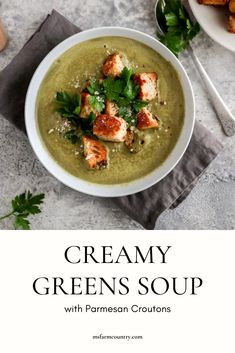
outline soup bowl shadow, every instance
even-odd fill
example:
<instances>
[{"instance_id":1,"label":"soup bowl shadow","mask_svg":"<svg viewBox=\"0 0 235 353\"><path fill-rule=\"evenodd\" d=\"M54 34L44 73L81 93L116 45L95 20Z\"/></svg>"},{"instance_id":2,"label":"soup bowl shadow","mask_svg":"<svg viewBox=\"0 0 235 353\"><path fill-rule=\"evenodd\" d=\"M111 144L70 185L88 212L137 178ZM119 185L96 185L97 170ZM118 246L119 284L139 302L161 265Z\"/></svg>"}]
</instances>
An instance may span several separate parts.
<instances>
[{"instance_id":1,"label":"soup bowl shadow","mask_svg":"<svg viewBox=\"0 0 235 353\"><path fill-rule=\"evenodd\" d=\"M127 28L117 27L102 27L88 30L81 32L70 37L55 47L44 59L40 64L34 74L31 81L27 92L25 106L25 118L26 128L29 140L34 151L38 158L44 166L53 176L66 185L78 191L95 196L106 197L118 197L136 193L146 189L155 184L165 177L177 164L184 154L190 141L193 131L195 119L195 104L193 92L191 84L185 70L177 58L161 43L152 37L139 31ZM37 121L36 102L41 83L54 61L66 51L75 45L88 40L103 37L108 37L112 36L129 38L143 43L158 53L166 60L170 62L178 74L184 95L185 111L184 121L180 135L173 149L165 161L158 167L149 174L139 179L126 183L109 185L92 183L74 176L68 172L54 160L47 148L42 140L38 126Z\"/></svg>"}]
</instances>

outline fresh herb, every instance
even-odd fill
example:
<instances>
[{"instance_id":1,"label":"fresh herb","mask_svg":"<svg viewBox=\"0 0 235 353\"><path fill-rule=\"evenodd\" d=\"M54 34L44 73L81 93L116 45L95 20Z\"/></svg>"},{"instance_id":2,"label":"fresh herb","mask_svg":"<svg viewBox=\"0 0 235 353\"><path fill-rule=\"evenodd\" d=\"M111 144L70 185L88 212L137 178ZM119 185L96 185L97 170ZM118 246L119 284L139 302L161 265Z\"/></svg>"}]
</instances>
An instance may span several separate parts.
<instances>
[{"instance_id":1,"label":"fresh herb","mask_svg":"<svg viewBox=\"0 0 235 353\"><path fill-rule=\"evenodd\" d=\"M105 79L103 83L104 87L104 92L107 99L111 101L117 101L123 89L123 81L119 79L116 79L112 77L109 77Z\"/></svg>"},{"instance_id":2,"label":"fresh herb","mask_svg":"<svg viewBox=\"0 0 235 353\"><path fill-rule=\"evenodd\" d=\"M94 95L95 96L90 95L88 101L89 99L89 104L100 113L104 109L105 105L104 102L104 100L105 102L104 97L100 96L96 96Z\"/></svg>"},{"instance_id":3,"label":"fresh herb","mask_svg":"<svg viewBox=\"0 0 235 353\"><path fill-rule=\"evenodd\" d=\"M79 142L79 137L76 132L77 131L73 129L71 130L70 130L65 133L64 133L63 137L68 140L71 141L72 144L75 144Z\"/></svg>"},{"instance_id":4,"label":"fresh herb","mask_svg":"<svg viewBox=\"0 0 235 353\"><path fill-rule=\"evenodd\" d=\"M90 106L100 113L105 109L105 101L108 100L115 102L119 109L119 115L130 125L136 125L137 121L136 116L140 109L146 106L149 102L141 101L137 98L140 90L140 86L134 82L132 69L124 67L119 78L109 77L101 81L94 77L89 82L89 84L86 89L90 95L88 99ZM81 129L83 135L92 135L93 123L96 117L93 111L88 118L84 119L79 116L81 109L81 98L80 94L72 95L64 91L62 92L57 92L56 99L60 106L57 110L62 116L66 118L77 128L77 127ZM74 144L79 141L79 136L77 136L76 130L72 129L64 134L64 138L68 139Z\"/></svg>"},{"instance_id":5,"label":"fresh herb","mask_svg":"<svg viewBox=\"0 0 235 353\"><path fill-rule=\"evenodd\" d=\"M133 73L132 69L127 69L129 68L125 67L122 72L120 77L123 82L123 87L124 85L123 92L123 96L127 98L129 101L133 101L137 96L139 93L140 89L139 85L135 84L133 80L131 80Z\"/></svg>"},{"instance_id":6,"label":"fresh herb","mask_svg":"<svg viewBox=\"0 0 235 353\"><path fill-rule=\"evenodd\" d=\"M147 101L135 100L132 104L132 105L134 112L138 113L140 110L148 105L148 102Z\"/></svg>"},{"instance_id":7,"label":"fresh herb","mask_svg":"<svg viewBox=\"0 0 235 353\"><path fill-rule=\"evenodd\" d=\"M37 214L41 212L39 205L43 203L44 195L45 194L41 194L33 195L30 191L26 191L22 194L18 195L11 201L12 209L9 213L4 216L0 217L0 221L7 218L12 216L15 217L13 225L15 229L19 229L28 230L30 229L30 223L28 219L28 216Z\"/></svg>"},{"instance_id":8,"label":"fresh herb","mask_svg":"<svg viewBox=\"0 0 235 353\"><path fill-rule=\"evenodd\" d=\"M57 92L56 97L56 101L59 105L59 107L57 110L61 115L61 116L66 118L74 124L78 123L77 122L77 119L80 113L81 109L81 96L80 94L76 94L72 95L66 92L67 91L63 91L61 92Z\"/></svg>"},{"instance_id":9,"label":"fresh herb","mask_svg":"<svg viewBox=\"0 0 235 353\"><path fill-rule=\"evenodd\" d=\"M96 110L100 113L101 112L102 112L105 106L104 102L105 102L104 88L102 84L94 77L90 80L88 88L87 89L90 94L89 99L89 104Z\"/></svg>"},{"instance_id":10,"label":"fresh herb","mask_svg":"<svg viewBox=\"0 0 235 353\"><path fill-rule=\"evenodd\" d=\"M120 96L116 102L119 107L126 107L128 106L130 102L128 98L124 97L122 97Z\"/></svg>"},{"instance_id":11,"label":"fresh herb","mask_svg":"<svg viewBox=\"0 0 235 353\"><path fill-rule=\"evenodd\" d=\"M126 114L128 115L124 115L123 118L130 126L136 126L137 124L137 116L134 114Z\"/></svg>"},{"instance_id":12,"label":"fresh herb","mask_svg":"<svg viewBox=\"0 0 235 353\"><path fill-rule=\"evenodd\" d=\"M141 101L137 98L140 91L139 85L134 82L133 77L133 73L132 69L125 67L121 73L120 78L116 78L110 77L104 80L104 91L106 98L112 101L115 101L119 108L119 115L130 125L136 125L137 123L136 115L139 111L141 109L146 106L149 102Z\"/></svg>"},{"instance_id":13,"label":"fresh herb","mask_svg":"<svg viewBox=\"0 0 235 353\"><path fill-rule=\"evenodd\" d=\"M166 32L164 35L158 34L161 43L167 46L177 57L180 52L186 48L190 40L192 40L195 35L200 31L200 27L198 23L193 24L190 19L188 14L182 4L180 0L171 0L166 2L161 19L165 22L164 25Z\"/></svg>"},{"instance_id":14,"label":"fresh herb","mask_svg":"<svg viewBox=\"0 0 235 353\"><path fill-rule=\"evenodd\" d=\"M103 94L103 87L102 82L99 82L94 76L89 82L89 86L87 88L88 92L93 95L102 94Z\"/></svg>"},{"instance_id":15,"label":"fresh herb","mask_svg":"<svg viewBox=\"0 0 235 353\"><path fill-rule=\"evenodd\" d=\"M83 119L81 119L80 124L83 136L84 135L91 135L93 134L92 129L93 131L93 125L95 118L96 120L96 114L95 116L94 112L91 112L88 117L89 118Z\"/></svg>"},{"instance_id":16,"label":"fresh herb","mask_svg":"<svg viewBox=\"0 0 235 353\"><path fill-rule=\"evenodd\" d=\"M127 107L122 106L122 107L119 108L119 115L131 126L136 126L137 124L137 120L136 113L135 115L129 106Z\"/></svg>"}]
</instances>

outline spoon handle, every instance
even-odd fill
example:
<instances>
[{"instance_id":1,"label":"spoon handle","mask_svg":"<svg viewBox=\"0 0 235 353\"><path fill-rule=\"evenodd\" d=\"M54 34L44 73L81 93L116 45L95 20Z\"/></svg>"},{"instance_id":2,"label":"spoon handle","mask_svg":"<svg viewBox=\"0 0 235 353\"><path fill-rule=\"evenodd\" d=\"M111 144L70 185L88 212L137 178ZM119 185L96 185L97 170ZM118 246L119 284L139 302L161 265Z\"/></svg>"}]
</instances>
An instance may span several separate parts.
<instances>
[{"instance_id":1,"label":"spoon handle","mask_svg":"<svg viewBox=\"0 0 235 353\"><path fill-rule=\"evenodd\" d=\"M191 55L196 66L205 85L210 99L218 118L220 121L224 131L227 136L232 136L235 132L235 118L225 104L222 99L203 67L198 58L195 54L190 44L188 47L189 52Z\"/></svg>"}]
</instances>

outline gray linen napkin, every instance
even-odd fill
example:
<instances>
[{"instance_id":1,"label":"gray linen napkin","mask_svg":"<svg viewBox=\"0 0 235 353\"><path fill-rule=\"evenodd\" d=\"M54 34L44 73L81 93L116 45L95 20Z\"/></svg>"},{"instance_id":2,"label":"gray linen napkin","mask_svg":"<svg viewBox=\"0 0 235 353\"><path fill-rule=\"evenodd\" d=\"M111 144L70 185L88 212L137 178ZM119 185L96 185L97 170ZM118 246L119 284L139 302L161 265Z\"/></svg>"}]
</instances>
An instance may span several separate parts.
<instances>
[{"instance_id":1,"label":"gray linen napkin","mask_svg":"<svg viewBox=\"0 0 235 353\"><path fill-rule=\"evenodd\" d=\"M192 139L186 152L173 171L160 182L148 189L139 193L125 197L113 198L113 200L121 209L147 229L153 229L157 218L166 208L174 208L185 199L196 183L199 177L222 148L220 142L205 128L201 124L196 123ZM0 113L20 129L25 131L24 118L24 103L28 85L35 70L47 53L59 43L68 37L80 31L79 28L71 23L64 17L54 10L50 14L8 66L0 72ZM17 92L17 103L12 97L12 92Z\"/></svg>"}]
</instances>

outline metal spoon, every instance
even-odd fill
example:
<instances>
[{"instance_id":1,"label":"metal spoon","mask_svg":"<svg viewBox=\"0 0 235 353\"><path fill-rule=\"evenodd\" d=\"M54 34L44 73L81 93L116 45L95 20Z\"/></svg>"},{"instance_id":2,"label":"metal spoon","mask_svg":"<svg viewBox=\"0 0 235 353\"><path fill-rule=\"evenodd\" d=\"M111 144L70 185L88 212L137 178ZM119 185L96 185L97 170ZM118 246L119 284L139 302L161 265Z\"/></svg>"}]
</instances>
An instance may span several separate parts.
<instances>
[{"instance_id":1,"label":"metal spoon","mask_svg":"<svg viewBox=\"0 0 235 353\"><path fill-rule=\"evenodd\" d=\"M213 106L216 114L222 126L224 131L227 136L232 136L235 132L235 118L225 104L222 99L209 77L198 58L195 54L190 44L188 46L188 50L194 62L207 89L208 95ZM155 15L157 30L160 34L165 34L166 30L167 30L166 25L164 13L165 6L167 0L157 0L155 7ZM184 7L187 14L188 12Z\"/></svg>"}]
</instances>

